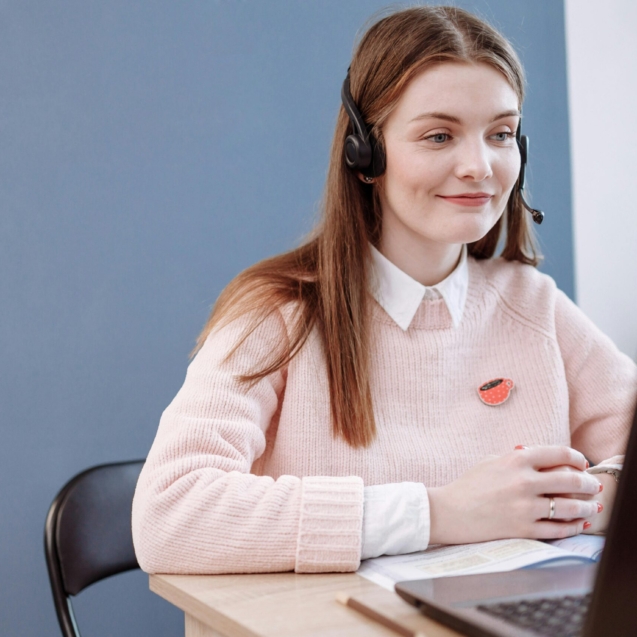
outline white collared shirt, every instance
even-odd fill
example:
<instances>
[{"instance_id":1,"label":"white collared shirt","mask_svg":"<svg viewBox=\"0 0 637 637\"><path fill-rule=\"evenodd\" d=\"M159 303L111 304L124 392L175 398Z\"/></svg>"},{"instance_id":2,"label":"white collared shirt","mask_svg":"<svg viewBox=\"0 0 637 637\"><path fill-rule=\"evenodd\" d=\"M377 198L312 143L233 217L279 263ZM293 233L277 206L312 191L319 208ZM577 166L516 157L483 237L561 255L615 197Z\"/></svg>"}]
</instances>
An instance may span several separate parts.
<instances>
[{"instance_id":1,"label":"white collared shirt","mask_svg":"<svg viewBox=\"0 0 637 637\"><path fill-rule=\"evenodd\" d=\"M430 531L430 515L427 491L422 483L403 482L365 487L362 538L362 559L384 555L403 554L423 550L428 547ZM401 270L374 247L370 245L372 253L371 292L375 299L404 332L408 329L423 299L443 297L456 329L462 320L467 294L468 280L467 248L465 244L462 249L458 265L444 280L433 286L424 286Z\"/></svg>"},{"instance_id":2,"label":"white collared shirt","mask_svg":"<svg viewBox=\"0 0 637 637\"><path fill-rule=\"evenodd\" d=\"M468 281L467 246L463 246L459 262L454 270L441 282L433 286L424 286L396 266L379 251L370 244L372 255L371 292L375 299L393 320L406 332L423 299L428 298L443 298L451 316L454 327L458 327L462 318L466 301Z\"/></svg>"}]
</instances>

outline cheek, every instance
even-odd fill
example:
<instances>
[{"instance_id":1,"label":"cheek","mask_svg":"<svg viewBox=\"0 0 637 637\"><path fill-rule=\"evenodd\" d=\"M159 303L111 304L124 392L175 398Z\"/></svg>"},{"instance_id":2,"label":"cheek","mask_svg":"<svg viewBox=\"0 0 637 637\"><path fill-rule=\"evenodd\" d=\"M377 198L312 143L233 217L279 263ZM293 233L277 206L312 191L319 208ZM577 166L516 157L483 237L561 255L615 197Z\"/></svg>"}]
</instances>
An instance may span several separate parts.
<instances>
[{"instance_id":1,"label":"cheek","mask_svg":"<svg viewBox=\"0 0 637 637\"><path fill-rule=\"evenodd\" d=\"M405 151L393 153L387 152L387 169L385 175L385 186L388 191L399 192L406 196L409 192L422 194L438 186L443 182L448 171L444 161L437 161L433 158L423 153Z\"/></svg>"},{"instance_id":2,"label":"cheek","mask_svg":"<svg viewBox=\"0 0 637 637\"><path fill-rule=\"evenodd\" d=\"M498 165L497 170L497 175L503 190L503 192L508 193L513 187L519 176L521 161L520 156L516 149L512 154L512 155Z\"/></svg>"}]
</instances>

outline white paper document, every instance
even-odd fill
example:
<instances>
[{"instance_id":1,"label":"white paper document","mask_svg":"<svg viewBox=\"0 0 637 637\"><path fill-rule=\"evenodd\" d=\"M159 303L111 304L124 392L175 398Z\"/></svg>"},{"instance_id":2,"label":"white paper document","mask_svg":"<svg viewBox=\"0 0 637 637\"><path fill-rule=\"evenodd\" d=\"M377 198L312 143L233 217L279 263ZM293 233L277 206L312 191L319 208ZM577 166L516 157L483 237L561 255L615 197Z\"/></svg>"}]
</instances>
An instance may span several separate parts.
<instances>
[{"instance_id":1,"label":"white paper document","mask_svg":"<svg viewBox=\"0 0 637 637\"><path fill-rule=\"evenodd\" d=\"M559 540L546 541L547 543L555 547L590 558L593 561L598 561L600 560L605 541L605 536L591 535L579 535Z\"/></svg>"},{"instance_id":2,"label":"white paper document","mask_svg":"<svg viewBox=\"0 0 637 637\"><path fill-rule=\"evenodd\" d=\"M384 556L364 561L357 572L362 576L390 590L394 589L395 582L400 581L460 575L507 571L524 568L571 563L588 563L598 560L603 547L604 537L581 535L575 537L548 543L529 539L511 539L452 546L435 546L421 552L395 556Z\"/></svg>"}]
</instances>

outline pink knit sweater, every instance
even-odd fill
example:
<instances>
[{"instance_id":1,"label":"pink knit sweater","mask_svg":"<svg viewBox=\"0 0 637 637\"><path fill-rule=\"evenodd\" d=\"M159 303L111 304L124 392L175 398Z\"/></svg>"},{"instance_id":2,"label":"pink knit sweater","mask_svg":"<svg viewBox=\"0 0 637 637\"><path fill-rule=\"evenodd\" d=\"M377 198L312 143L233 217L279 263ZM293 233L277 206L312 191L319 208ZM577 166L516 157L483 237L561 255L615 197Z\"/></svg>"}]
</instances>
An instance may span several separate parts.
<instances>
[{"instance_id":1,"label":"pink knit sweater","mask_svg":"<svg viewBox=\"0 0 637 637\"><path fill-rule=\"evenodd\" d=\"M288 367L248 388L235 380L235 375L252 369L287 338L285 309L266 321L225 365L222 360L245 326L241 319L212 334L190 366L183 387L166 411L139 481L133 505L133 535L140 565L148 572L193 573L264 572L295 570L299 572L354 571L360 562L364 485L418 481L429 487L448 484L487 455L507 453L517 444L570 444L595 462L623 452L637 392L637 366L614 346L555 285L552 279L531 267L501 260L477 261L469 257L469 287L463 319L455 330L443 299L424 299L407 332L400 329L376 302L372 301L372 394L378 434L371 447L356 450L332 435L327 377L319 336L315 332ZM515 386L510 398L498 407L482 404L476 389L497 376L513 379Z\"/></svg>"}]
</instances>

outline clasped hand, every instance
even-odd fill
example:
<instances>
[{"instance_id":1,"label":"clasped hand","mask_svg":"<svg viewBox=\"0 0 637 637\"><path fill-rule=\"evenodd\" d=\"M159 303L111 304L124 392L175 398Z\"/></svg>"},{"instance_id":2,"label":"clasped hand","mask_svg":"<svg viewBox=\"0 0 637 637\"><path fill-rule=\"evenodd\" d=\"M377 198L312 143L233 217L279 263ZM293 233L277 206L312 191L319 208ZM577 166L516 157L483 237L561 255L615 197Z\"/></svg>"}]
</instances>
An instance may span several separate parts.
<instances>
[{"instance_id":1,"label":"clasped hand","mask_svg":"<svg viewBox=\"0 0 637 637\"><path fill-rule=\"evenodd\" d=\"M556 539L575 535L587 530L598 530L600 513L604 508L601 502L602 481L584 472L588 464L583 454L569 447L556 446L519 447L502 456L488 458L478 463L455 481L443 487L428 489L431 520L430 544L458 544L508 538ZM554 514L550 521L550 498L554 498Z\"/></svg>"}]
</instances>

